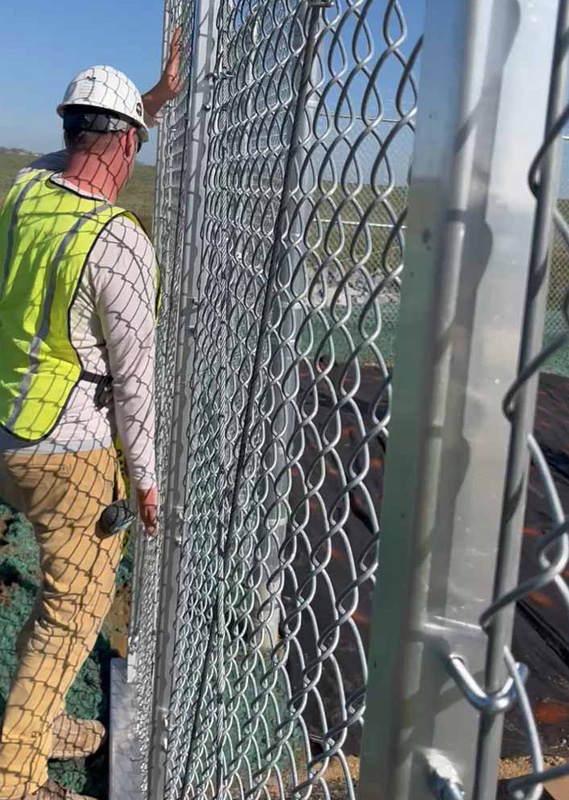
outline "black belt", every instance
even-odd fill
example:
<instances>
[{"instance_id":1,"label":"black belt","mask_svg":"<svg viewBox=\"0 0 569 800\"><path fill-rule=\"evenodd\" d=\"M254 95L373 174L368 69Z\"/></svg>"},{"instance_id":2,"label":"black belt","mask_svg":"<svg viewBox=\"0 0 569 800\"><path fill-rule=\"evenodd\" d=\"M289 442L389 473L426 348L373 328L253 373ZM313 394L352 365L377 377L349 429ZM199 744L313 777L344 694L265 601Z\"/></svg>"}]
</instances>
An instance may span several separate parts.
<instances>
[{"instance_id":1,"label":"black belt","mask_svg":"<svg viewBox=\"0 0 569 800\"><path fill-rule=\"evenodd\" d=\"M106 375L100 375L84 370L81 375L81 380L99 385L102 384L106 386L112 384L112 376Z\"/></svg>"}]
</instances>

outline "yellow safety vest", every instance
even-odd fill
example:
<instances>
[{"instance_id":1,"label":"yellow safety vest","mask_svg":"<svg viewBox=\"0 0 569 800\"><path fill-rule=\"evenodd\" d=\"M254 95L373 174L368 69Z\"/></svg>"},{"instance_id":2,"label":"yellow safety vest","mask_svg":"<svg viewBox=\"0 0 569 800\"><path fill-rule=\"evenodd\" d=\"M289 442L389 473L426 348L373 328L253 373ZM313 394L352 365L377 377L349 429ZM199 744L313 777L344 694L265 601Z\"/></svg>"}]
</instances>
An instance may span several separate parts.
<instances>
[{"instance_id":1,"label":"yellow safety vest","mask_svg":"<svg viewBox=\"0 0 569 800\"><path fill-rule=\"evenodd\" d=\"M22 441L37 442L49 436L59 421L74 389L85 374L79 356L71 342L70 311L90 253L103 229L118 216L126 216L142 227L137 218L119 207L81 196L59 186L52 181L51 172L32 170L19 178L10 191L0 213L0 425Z\"/></svg>"}]
</instances>

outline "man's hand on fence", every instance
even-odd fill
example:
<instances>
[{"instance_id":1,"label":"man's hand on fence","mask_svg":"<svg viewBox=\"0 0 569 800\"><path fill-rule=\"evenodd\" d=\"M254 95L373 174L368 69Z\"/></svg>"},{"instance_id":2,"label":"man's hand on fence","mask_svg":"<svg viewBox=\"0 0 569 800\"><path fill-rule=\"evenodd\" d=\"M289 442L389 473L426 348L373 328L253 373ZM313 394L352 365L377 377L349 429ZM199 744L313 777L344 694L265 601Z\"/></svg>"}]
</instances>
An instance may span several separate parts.
<instances>
[{"instance_id":1,"label":"man's hand on fence","mask_svg":"<svg viewBox=\"0 0 569 800\"><path fill-rule=\"evenodd\" d=\"M179 26L174 33L170 46L170 50L169 57L159 82L148 92L142 98L146 113L152 117L156 117L162 108L167 102L176 97L180 90L182 81L180 74L180 67L182 43L181 40L183 27Z\"/></svg>"},{"instance_id":2,"label":"man's hand on fence","mask_svg":"<svg viewBox=\"0 0 569 800\"><path fill-rule=\"evenodd\" d=\"M147 534L152 537L157 536L158 526L157 517L158 495L158 490L156 486L148 490L139 490L137 491L139 513Z\"/></svg>"}]
</instances>

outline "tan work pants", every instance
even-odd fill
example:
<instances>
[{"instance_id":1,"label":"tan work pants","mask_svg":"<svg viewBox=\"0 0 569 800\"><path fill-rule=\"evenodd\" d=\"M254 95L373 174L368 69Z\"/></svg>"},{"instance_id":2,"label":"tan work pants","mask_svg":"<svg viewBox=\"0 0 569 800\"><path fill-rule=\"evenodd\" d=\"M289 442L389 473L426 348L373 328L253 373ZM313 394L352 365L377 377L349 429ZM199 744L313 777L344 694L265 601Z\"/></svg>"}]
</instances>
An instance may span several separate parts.
<instances>
[{"instance_id":1,"label":"tan work pants","mask_svg":"<svg viewBox=\"0 0 569 800\"><path fill-rule=\"evenodd\" d=\"M90 652L113 599L115 578L121 550L121 536L101 538L96 531L96 524L104 508L112 502L116 483L116 458L114 449L67 454L35 455L0 453L0 497L25 514L33 526L40 550L42 581L33 613L19 639L20 659L7 701L0 740L0 800L15 800L35 791L48 780L47 761L52 749L51 725L64 708L65 695Z\"/></svg>"}]
</instances>

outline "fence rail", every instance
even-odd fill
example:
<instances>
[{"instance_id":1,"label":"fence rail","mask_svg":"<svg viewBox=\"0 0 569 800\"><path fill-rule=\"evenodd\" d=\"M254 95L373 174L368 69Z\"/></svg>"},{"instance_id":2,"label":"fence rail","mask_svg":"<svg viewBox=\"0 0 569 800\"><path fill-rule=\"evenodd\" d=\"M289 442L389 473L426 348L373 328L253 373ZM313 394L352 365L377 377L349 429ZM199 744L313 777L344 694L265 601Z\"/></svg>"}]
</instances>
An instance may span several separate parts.
<instances>
[{"instance_id":1,"label":"fence rail","mask_svg":"<svg viewBox=\"0 0 569 800\"><path fill-rule=\"evenodd\" d=\"M145 793L149 800L224 798L384 798L391 800L490 797L496 781L502 709L520 701L536 755L535 773L541 769L521 678L508 652L527 462L520 450L517 473L508 457L509 426L500 409L506 385L514 385L505 409L524 415L514 426L519 449L529 431L536 365L526 371L527 353L515 365L520 342L541 341L545 324L547 354L560 353L562 339L548 340L559 320L546 313L545 288L524 302L525 283L546 260L555 164L544 149L531 176L537 206L525 178L543 139L557 5L565 15L567 2L497 4L491 0L428 0L425 8L413 0L166 0L165 47L181 23L184 37L184 90L166 113L160 139L155 231L166 291L160 324L157 374L158 446L164 540L139 546L129 675L137 684ZM540 546L541 571L532 584L555 580L566 563L566 526L540 453L529 440L557 521ZM550 293L565 320L567 301L557 297L567 255L553 247ZM515 515L500 522L503 490L508 513L513 486L521 493ZM551 101L547 145L559 136L559 107ZM554 84L566 66L560 30L554 57ZM555 221L567 252L562 202Z\"/></svg>"}]
</instances>

